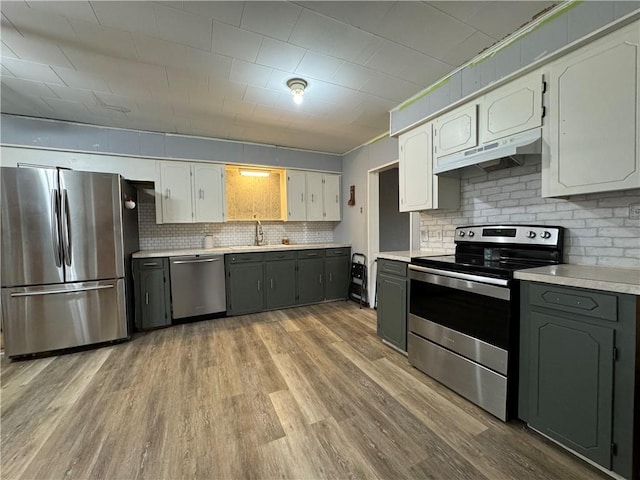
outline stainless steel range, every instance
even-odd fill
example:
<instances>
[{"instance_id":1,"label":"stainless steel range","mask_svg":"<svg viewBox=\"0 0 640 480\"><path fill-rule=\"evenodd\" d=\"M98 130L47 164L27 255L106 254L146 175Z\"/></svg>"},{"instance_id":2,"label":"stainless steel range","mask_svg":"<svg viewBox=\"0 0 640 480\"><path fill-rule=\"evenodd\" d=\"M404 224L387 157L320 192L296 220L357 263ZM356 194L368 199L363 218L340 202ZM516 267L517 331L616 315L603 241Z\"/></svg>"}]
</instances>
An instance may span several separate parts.
<instances>
[{"instance_id":1,"label":"stainless steel range","mask_svg":"<svg viewBox=\"0 0 640 480\"><path fill-rule=\"evenodd\" d=\"M518 339L519 333L519 288L513 274L515 270L553 264L562 263L564 228L532 225L486 225L459 227L455 233L456 255L433 257L412 257L410 266L410 296L408 346L408 356L411 364L499 418L506 421L516 414L517 406Z\"/></svg>"}]
</instances>

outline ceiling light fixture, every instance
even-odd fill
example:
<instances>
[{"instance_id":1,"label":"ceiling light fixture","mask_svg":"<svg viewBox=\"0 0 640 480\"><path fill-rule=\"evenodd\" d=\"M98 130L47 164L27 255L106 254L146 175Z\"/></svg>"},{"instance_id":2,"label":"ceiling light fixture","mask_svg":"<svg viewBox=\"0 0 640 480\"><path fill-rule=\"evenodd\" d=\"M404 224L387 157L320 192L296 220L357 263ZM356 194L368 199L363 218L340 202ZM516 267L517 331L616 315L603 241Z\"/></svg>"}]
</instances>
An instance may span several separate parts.
<instances>
[{"instance_id":1,"label":"ceiling light fixture","mask_svg":"<svg viewBox=\"0 0 640 480\"><path fill-rule=\"evenodd\" d=\"M265 171L242 170L241 170L240 171L240 175L243 176L263 177L267 177L270 175L269 172Z\"/></svg>"},{"instance_id":2,"label":"ceiling light fixture","mask_svg":"<svg viewBox=\"0 0 640 480\"><path fill-rule=\"evenodd\" d=\"M293 78L287 81L287 85L290 89L293 96L294 102L297 104L301 104L303 100L304 91L308 84L306 81L300 78Z\"/></svg>"}]
</instances>

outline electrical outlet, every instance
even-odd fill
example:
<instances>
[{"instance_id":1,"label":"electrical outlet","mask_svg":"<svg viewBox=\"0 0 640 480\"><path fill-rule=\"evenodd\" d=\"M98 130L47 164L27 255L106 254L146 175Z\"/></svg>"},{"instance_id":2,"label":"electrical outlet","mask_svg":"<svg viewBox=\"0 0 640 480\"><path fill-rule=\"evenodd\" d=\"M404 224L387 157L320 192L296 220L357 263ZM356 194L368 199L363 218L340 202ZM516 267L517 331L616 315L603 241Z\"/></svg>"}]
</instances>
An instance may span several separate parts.
<instances>
[{"instance_id":1,"label":"electrical outlet","mask_svg":"<svg viewBox=\"0 0 640 480\"><path fill-rule=\"evenodd\" d=\"M629 207L629 219L638 220L640 219L640 203L636 204L630 204Z\"/></svg>"},{"instance_id":2,"label":"electrical outlet","mask_svg":"<svg viewBox=\"0 0 640 480\"><path fill-rule=\"evenodd\" d=\"M429 238L434 241L442 241L442 229L429 229L428 234Z\"/></svg>"}]
</instances>

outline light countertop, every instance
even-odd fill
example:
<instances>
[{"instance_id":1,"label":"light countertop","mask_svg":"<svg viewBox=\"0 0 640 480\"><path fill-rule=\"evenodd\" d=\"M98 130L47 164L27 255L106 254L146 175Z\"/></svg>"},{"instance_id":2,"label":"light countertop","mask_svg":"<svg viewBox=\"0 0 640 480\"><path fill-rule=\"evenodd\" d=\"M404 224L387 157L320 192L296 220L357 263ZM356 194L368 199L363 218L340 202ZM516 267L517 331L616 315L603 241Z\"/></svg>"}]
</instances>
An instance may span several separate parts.
<instances>
[{"instance_id":1,"label":"light countertop","mask_svg":"<svg viewBox=\"0 0 640 480\"><path fill-rule=\"evenodd\" d=\"M399 251L380 252L376 254L376 258L391 260L401 261L406 262L410 262L411 257L424 256L435 256L453 254L453 250L447 249L429 249L427 250Z\"/></svg>"},{"instance_id":2,"label":"light countertop","mask_svg":"<svg viewBox=\"0 0 640 480\"><path fill-rule=\"evenodd\" d=\"M148 258L167 257L197 255L220 255L234 253L263 252L285 250L295 250L318 249L346 247L350 247L350 244L340 243L316 243L312 244L299 244L283 245L279 244L256 246L236 246L216 247L207 249L203 248L175 249L143 250L134 253L132 258Z\"/></svg>"},{"instance_id":3,"label":"light countertop","mask_svg":"<svg viewBox=\"0 0 640 480\"><path fill-rule=\"evenodd\" d=\"M515 271L515 279L592 289L635 295L640 295L640 269L577 265L561 264L550 266Z\"/></svg>"}]
</instances>

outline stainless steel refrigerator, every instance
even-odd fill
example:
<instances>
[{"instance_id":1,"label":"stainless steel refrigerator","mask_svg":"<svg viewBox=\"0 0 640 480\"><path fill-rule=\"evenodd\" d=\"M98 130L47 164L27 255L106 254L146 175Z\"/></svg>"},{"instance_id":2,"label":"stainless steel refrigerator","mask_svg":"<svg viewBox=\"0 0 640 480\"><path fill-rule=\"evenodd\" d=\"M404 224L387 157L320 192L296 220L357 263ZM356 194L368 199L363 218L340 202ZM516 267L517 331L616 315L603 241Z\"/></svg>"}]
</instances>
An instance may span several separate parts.
<instances>
[{"instance_id":1,"label":"stainless steel refrigerator","mask_svg":"<svg viewBox=\"0 0 640 480\"><path fill-rule=\"evenodd\" d=\"M129 336L127 309L131 312L130 275L130 254L138 248L137 212L123 208L125 196L135 196L135 190L118 175L39 168L18 168L4 167L0 169L1 193L1 245L2 317L5 349L8 356L13 357L123 339Z\"/></svg>"}]
</instances>

